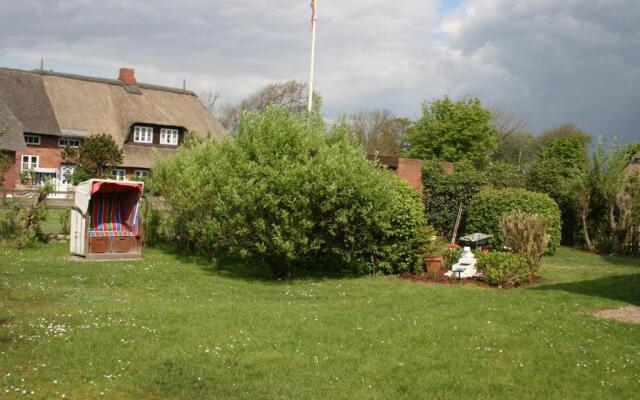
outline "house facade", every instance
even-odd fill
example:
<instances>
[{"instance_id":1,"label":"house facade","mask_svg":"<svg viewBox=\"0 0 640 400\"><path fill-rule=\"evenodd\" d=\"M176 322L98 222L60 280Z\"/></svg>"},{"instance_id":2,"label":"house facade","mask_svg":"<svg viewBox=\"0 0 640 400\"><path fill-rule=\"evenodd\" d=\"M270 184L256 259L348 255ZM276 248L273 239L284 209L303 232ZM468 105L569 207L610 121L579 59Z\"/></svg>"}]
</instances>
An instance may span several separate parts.
<instances>
[{"instance_id":1,"label":"house facade","mask_svg":"<svg viewBox=\"0 0 640 400\"><path fill-rule=\"evenodd\" d=\"M163 157L170 155L181 145L187 133L192 132L202 137L220 138L224 131L222 127L191 91L137 82L134 69L122 68L117 79L105 79L38 70L28 71L0 68L0 131L5 133L0 137L0 150L8 154L14 161L9 171L5 174L3 186L7 189L12 189L27 179L41 185L47 180L53 181L57 191L66 191L70 187L69 176L75 171L76 165L63 161L61 154L65 147L79 147L85 138L92 134L103 133L110 135L123 150L123 162L113 170L114 179L127 180L147 177L156 156Z\"/></svg>"}]
</instances>

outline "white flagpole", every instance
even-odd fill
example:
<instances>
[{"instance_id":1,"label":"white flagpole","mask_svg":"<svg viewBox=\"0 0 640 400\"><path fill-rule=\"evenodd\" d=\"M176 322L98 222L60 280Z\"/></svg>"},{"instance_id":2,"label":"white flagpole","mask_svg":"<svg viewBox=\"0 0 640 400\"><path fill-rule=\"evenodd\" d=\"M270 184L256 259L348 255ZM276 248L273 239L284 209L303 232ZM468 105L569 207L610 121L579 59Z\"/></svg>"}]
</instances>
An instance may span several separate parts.
<instances>
[{"instance_id":1,"label":"white flagpole","mask_svg":"<svg viewBox=\"0 0 640 400\"><path fill-rule=\"evenodd\" d=\"M317 0L315 6L315 14L312 21L312 34L311 57L310 74L308 87L309 91L308 96L308 111L311 112L313 105L313 99L314 77L315 51L316 41L316 36L317 14Z\"/></svg>"}]
</instances>

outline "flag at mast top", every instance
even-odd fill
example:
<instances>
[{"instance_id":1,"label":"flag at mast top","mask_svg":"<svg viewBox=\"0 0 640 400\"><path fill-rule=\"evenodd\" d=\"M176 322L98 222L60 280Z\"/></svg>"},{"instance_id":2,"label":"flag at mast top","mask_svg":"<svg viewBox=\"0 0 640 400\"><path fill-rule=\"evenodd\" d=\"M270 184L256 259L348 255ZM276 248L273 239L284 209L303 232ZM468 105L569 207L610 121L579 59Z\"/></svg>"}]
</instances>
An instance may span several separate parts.
<instances>
[{"instance_id":1,"label":"flag at mast top","mask_svg":"<svg viewBox=\"0 0 640 400\"><path fill-rule=\"evenodd\" d=\"M316 10L317 0L311 0L310 4L312 12L311 19L311 24L313 27L313 25L316 20Z\"/></svg>"}]
</instances>

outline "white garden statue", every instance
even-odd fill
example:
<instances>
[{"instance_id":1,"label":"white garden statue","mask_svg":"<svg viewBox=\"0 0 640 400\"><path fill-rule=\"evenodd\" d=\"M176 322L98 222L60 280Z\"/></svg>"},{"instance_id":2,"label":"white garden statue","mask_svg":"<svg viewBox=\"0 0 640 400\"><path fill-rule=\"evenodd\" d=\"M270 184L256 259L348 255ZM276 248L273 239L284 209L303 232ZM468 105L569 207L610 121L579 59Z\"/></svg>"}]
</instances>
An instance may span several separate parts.
<instances>
[{"instance_id":1,"label":"white garden statue","mask_svg":"<svg viewBox=\"0 0 640 400\"><path fill-rule=\"evenodd\" d=\"M453 265L452 270L445 273L445 276L459 278L469 278L476 277L480 274L478 274L476 265L477 261L474 255L471 251L470 247L465 246L462 253L460 258L457 263Z\"/></svg>"}]
</instances>

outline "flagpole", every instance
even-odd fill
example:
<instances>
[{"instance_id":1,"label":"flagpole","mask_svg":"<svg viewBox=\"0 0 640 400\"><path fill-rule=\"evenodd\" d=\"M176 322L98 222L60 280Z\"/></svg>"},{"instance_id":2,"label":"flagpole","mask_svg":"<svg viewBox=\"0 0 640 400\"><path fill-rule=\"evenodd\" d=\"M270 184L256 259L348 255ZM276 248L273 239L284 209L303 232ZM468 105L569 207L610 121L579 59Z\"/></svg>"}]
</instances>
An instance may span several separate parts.
<instances>
[{"instance_id":1,"label":"flagpole","mask_svg":"<svg viewBox=\"0 0 640 400\"><path fill-rule=\"evenodd\" d=\"M317 12L317 0L315 2L315 9L312 21L312 33L311 56L310 75L308 89L309 89L308 98L308 111L311 112L313 105L313 99L314 77L315 56L316 38Z\"/></svg>"}]
</instances>

